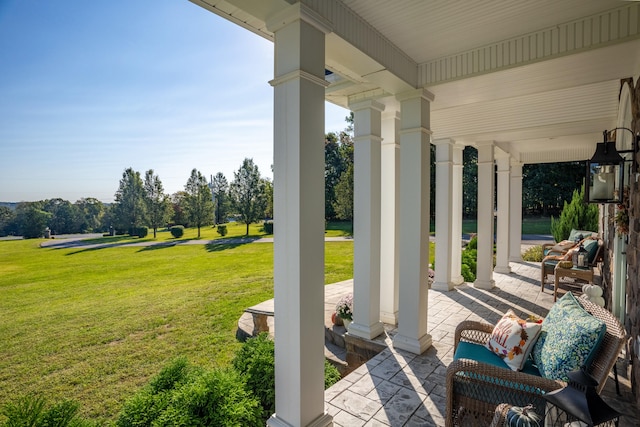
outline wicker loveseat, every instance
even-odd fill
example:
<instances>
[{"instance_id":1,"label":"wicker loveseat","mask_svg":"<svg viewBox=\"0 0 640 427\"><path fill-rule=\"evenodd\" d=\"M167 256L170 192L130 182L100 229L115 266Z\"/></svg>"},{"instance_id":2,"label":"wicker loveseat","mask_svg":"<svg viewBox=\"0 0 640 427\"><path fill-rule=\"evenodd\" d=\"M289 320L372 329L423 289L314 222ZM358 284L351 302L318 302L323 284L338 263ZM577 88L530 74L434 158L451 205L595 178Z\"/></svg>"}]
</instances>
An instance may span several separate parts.
<instances>
[{"instance_id":1,"label":"wicker loveseat","mask_svg":"<svg viewBox=\"0 0 640 427\"><path fill-rule=\"evenodd\" d=\"M545 406L543 395L547 392L567 386L565 382L543 378L536 372L526 373L492 365L480 361L467 358L460 358L453 361L447 369L446 380L447 393L445 421L447 427L458 426L487 426L491 424L496 408L501 402L516 406L534 405L542 417ZM579 302L585 310L605 323L606 331L603 340L596 350L588 370L598 383L597 392L601 391L626 339L626 334L622 325L609 311L592 303L585 298L580 298ZM484 346L491 336L494 325L473 321L465 321L458 326L455 333L454 351L463 342Z\"/></svg>"},{"instance_id":2,"label":"wicker loveseat","mask_svg":"<svg viewBox=\"0 0 640 427\"><path fill-rule=\"evenodd\" d=\"M554 275L554 270L559 260L554 258L565 255L577 246L577 241L590 238L594 238L595 242L589 242L585 247L589 253L588 256L589 268L593 268L602 256L603 241L596 238L598 233L588 231L572 229L568 238L565 242L570 243L564 247L560 243L551 243L542 245L543 256L545 257L541 264L541 291L544 292L544 287L547 280L547 275Z\"/></svg>"}]
</instances>

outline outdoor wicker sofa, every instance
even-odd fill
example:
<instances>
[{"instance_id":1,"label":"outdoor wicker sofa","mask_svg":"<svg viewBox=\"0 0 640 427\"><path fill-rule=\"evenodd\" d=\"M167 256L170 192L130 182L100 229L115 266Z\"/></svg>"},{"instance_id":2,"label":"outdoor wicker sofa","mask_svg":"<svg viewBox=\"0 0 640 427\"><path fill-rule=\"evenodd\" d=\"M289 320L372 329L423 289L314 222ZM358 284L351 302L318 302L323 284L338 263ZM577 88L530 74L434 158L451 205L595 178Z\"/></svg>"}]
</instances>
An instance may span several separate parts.
<instances>
[{"instance_id":1,"label":"outdoor wicker sofa","mask_svg":"<svg viewBox=\"0 0 640 427\"><path fill-rule=\"evenodd\" d=\"M566 386L566 382L543 378L537 373L528 373L495 366L474 360L462 358L453 361L447 369L446 380L447 392L445 422L447 427L460 426L487 426L491 424L497 406L502 403L519 406L533 405L542 417L546 405L542 396L546 393ZM606 333L588 368L588 373L592 375L598 383L597 392L601 391L611 371L626 340L626 334L622 325L609 311L592 303L585 298L579 298L579 302L585 310L606 324ZM485 346L491 335L495 325L474 321L465 321L458 326L455 333L454 351L461 341Z\"/></svg>"}]
</instances>

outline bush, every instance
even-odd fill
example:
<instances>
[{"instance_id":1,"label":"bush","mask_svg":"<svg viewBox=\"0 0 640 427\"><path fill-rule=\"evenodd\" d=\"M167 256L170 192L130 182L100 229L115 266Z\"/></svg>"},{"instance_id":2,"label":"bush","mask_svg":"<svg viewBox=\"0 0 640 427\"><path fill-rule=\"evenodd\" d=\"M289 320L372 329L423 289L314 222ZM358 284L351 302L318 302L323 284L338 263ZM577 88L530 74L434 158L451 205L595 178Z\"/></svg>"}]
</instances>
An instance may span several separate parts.
<instances>
[{"instance_id":1,"label":"bush","mask_svg":"<svg viewBox=\"0 0 640 427\"><path fill-rule=\"evenodd\" d=\"M79 405L74 402L66 400L56 404L49 406L43 397L32 395L26 395L19 398L17 402L5 404L0 413L5 416L6 420L3 426L8 427L36 426L37 427L86 427L94 425L88 421L84 420L78 416L78 411Z\"/></svg>"},{"instance_id":2,"label":"bush","mask_svg":"<svg viewBox=\"0 0 640 427\"><path fill-rule=\"evenodd\" d=\"M273 234L274 225L273 221L265 221L263 225L264 231L267 234ZM326 230L326 226L325 224L325 228Z\"/></svg>"},{"instance_id":3,"label":"bush","mask_svg":"<svg viewBox=\"0 0 640 427\"><path fill-rule=\"evenodd\" d=\"M341 375L337 367L332 364L327 360L325 358L324 377L324 384L325 390L327 389L336 383L341 380Z\"/></svg>"},{"instance_id":4,"label":"bush","mask_svg":"<svg viewBox=\"0 0 640 427\"><path fill-rule=\"evenodd\" d=\"M541 262L544 256L543 253L542 247L541 245L537 245L529 248L522 254L523 261L537 262Z\"/></svg>"},{"instance_id":5,"label":"bush","mask_svg":"<svg viewBox=\"0 0 640 427\"><path fill-rule=\"evenodd\" d=\"M246 379L247 385L254 395L259 397L262 408L263 419L266 419L275 412L275 345L267 333L262 333L255 337L248 339L242 346L235 356L232 362L234 368Z\"/></svg>"},{"instance_id":6,"label":"bush","mask_svg":"<svg viewBox=\"0 0 640 427\"><path fill-rule=\"evenodd\" d=\"M551 216L551 232L557 243L568 238L570 233L571 229L597 231L598 227L599 207L594 204L586 204L584 201L584 184L580 190L574 190L572 198L570 203L564 202L564 206L559 218L557 220Z\"/></svg>"},{"instance_id":7,"label":"bush","mask_svg":"<svg viewBox=\"0 0 640 427\"><path fill-rule=\"evenodd\" d=\"M184 234L184 226L180 225L175 225L170 228L171 235L175 238L179 238L183 236Z\"/></svg>"},{"instance_id":8,"label":"bush","mask_svg":"<svg viewBox=\"0 0 640 427\"><path fill-rule=\"evenodd\" d=\"M217 226L217 231L219 235L223 237L227 235L227 226L223 224L221 224Z\"/></svg>"},{"instance_id":9,"label":"bush","mask_svg":"<svg viewBox=\"0 0 640 427\"><path fill-rule=\"evenodd\" d=\"M243 379L235 370L221 369L206 371L190 366L184 358L178 358L170 363L139 392L126 402L116 424L120 427L149 426L203 426L207 425L224 426L263 426L258 400L250 394Z\"/></svg>"},{"instance_id":10,"label":"bush","mask_svg":"<svg viewBox=\"0 0 640 427\"><path fill-rule=\"evenodd\" d=\"M471 271L470 267L466 264L462 264L461 267L461 273L465 281L470 283L474 282L476 278L475 273Z\"/></svg>"},{"instance_id":11,"label":"bush","mask_svg":"<svg viewBox=\"0 0 640 427\"><path fill-rule=\"evenodd\" d=\"M140 226L142 227L136 227L135 230L135 235L140 238L145 238L148 234L148 227L144 226Z\"/></svg>"}]
</instances>

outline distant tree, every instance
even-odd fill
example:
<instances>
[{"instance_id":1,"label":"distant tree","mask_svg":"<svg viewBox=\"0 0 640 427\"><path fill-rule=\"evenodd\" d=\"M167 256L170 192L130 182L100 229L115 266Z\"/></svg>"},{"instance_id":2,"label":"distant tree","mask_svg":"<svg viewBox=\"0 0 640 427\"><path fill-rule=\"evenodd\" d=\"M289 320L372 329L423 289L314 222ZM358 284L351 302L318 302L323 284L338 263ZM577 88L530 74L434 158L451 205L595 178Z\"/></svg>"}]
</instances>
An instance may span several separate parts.
<instances>
[{"instance_id":1,"label":"distant tree","mask_svg":"<svg viewBox=\"0 0 640 427\"><path fill-rule=\"evenodd\" d=\"M350 164L346 171L342 175L335 189L336 197L336 201L334 204L334 208L337 218L343 220L348 220L353 222L354 194L354 189L353 174L354 166Z\"/></svg>"},{"instance_id":2,"label":"distant tree","mask_svg":"<svg viewBox=\"0 0 640 427\"><path fill-rule=\"evenodd\" d=\"M0 206L0 237L5 236L12 234L16 216L15 212L10 208L6 206Z\"/></svg>"},{"instance_id":3,"label":"distant tree","mask_svg":"<svg viewBox=\"0 0 640 427\"><path fill-rule=\"evenodd\" d=\"M353 119L352 115L346 118L350 124L346 129L338 134L334 133L328 133L325 137L325 219L336 219L337 215L334 208L336 201L336 187L341 177L353 162L354 149L352 131L353 133Z\"/></svg>"},{"instance_id":4,"label":"distant tree","mask_svg":"<svg viewBox=\"0 0 640 427\"><path fill-rule=\"evenodd\" d=\"M273 218L273 183L267 178L261 178L264 193L265 201L265 205L264 218Z\"/></svg>"},{"instance_id":5,"label":"distant tree","mask_svg":"<svg viewBox=\"0 0 640 427\"><path fill-rule=\"evenodd\" d=\"M477 218L477 186L478 182L477 175L477 151L474 147L466 146L463 151L463 203L463 217L468 218Z\"/></svg>"},{"instance_id":6,"label":"distant tree","mask_svg":"<svg viewBox=\"0 0 640 427\"><path fill-rule=\"evenodd\" d=\"M48 212L44 211L44 202L21 202L16 208L16 219L19 234L26 238L38 238L43 236L48 223L52 215Z\"/></svg>"},{"instance_id":7,"label":"distant tree","mask_svg":"<svg viewBox=\"0 0 640 427\"><path fill-rule=\"evenodd\" d=\"M529 213L547 216L559 213L567 200L571 200L573 192L582 185L585 174L585 162L564 162L562 163L530 164L523 166L523 206Z\"/></svg>"},{"instance_id":8,"label":"distant tree","mask_svg":"<svg viewBox=\"0 0 640 427\"><path fill-rule=\"evenodd\" d=\"M143 183L139 172L135 171L131 168L127 168L124 172L120 181L119 188L115 195L115 203L113 209L113 217L116 229L123 231L127 231L134 236L136 228L143 225L146 217L146 208L144 198L144 192Z\"/></svg>"},{"instance_id":9,"label":"distant tree","mask_svg":"<svg viewBox=\"0 0 640 427\"><path fill-rule=\"evenodd\" d=\"M215 214L214 217L215 224L223 224L227 222L227 219L230 208L229 189L229 184L226 178L222 172L218 172L213 178L211 184L211 189L214 201Z\"/></svg>"},{"instance_id":10,"label":"distant tree","mask_svg":"<svg viewBox=\"0 0 640 427\"><path fill-rule=\"evenodd\" d=\"M79 232L79 213L76 206L65 200L58 198L46 200L44 204L43 210L51 214L48 225L52 233L57 235L62 234L67 234Z\"/></svg>"},{"instance_id":11,"label":"distant tree","mask_svg":"<svg viewBox=\"0 0 640 427\"><path fill-rule=\"evenodd\" d=\"M149 169L145 174L144 189L146 209L149 223L153 230L154 240L157 236L157 231L158 227L165 225L170 217L170 210L171 206L168 197L164 192L164 189L161 181L158 175L154 175L153 169Z\"/></svg>"},{"instance_id":12,"label":"distant tree","mask_svg":"<svg viewBox=\"0 0 640 427\"><path fill-rule=\"evenodd\" d=\"M260 175L259 169L250 158L245 158L241 166L237 172L234 172L234 180L231 184L230 189L230 196L234 210L238 214L240 221L246 225L246 235L249 235L249 224L256 222L264 216L266 201L264 183Z\"/></svg>"},{"instance_id":13,"label":"distant tree","mask_svg":"<svg viewBox=\"0 0 640 427\"><path fill-rule=\"evenodd\" d=\"M79 231L83 233L92 232L109 229L104 227L103 229L102 222L105 212L105 207L102 202L94 198L80 198L75 204L79 218Z\"/></svg>"},{"instance_id":14,"label":"distant tree","mask_svg":"<svg viewBox=\"0 0 640 427\"><path fill-rule=\"evenodd\" d=\"M213 217L213 205L212 196L206 178L198 171L194 168L185 186L185 190L187 194L185 201L189 220L198 227L198 238L200 238L201 232L201 226L211 224Z\"/></svg>"},{"instance_id":15,"label":"distant tree","mask_svg":"<svg viewBox=\"0 0 640 427\"><path fill-rule=\"evenodd\" d=\"M182 225L185 227L189 227L189 221L188 214L186 210L186 203L187 193L184 191L178 191L170 196L171 211L172 213L171 219L171 223L175 225Z\"/></svg>"}]
</instances>

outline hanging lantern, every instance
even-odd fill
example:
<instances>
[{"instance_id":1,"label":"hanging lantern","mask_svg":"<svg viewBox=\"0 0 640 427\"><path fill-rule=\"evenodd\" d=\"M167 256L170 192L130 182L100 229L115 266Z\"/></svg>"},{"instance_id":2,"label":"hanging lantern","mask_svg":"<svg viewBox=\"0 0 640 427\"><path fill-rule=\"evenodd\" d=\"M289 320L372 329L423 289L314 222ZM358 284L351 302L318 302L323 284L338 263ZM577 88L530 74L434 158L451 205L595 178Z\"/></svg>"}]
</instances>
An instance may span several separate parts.
<instances>
[{"instance_id":1,"label":"hanging lantern","mask_svg":"<svg viewBox=\"0 0 640 427\"><path fill-rule=\"evenodd\" d=\"M585 194L588 203L621 203L622 197L623 180L624 160L617 150L615 141L608 141L607 132L603 131L603 142L597 143L596 150L593 156L587 163L587 177L588 183Z\"/></svg>"}]
</instances>

